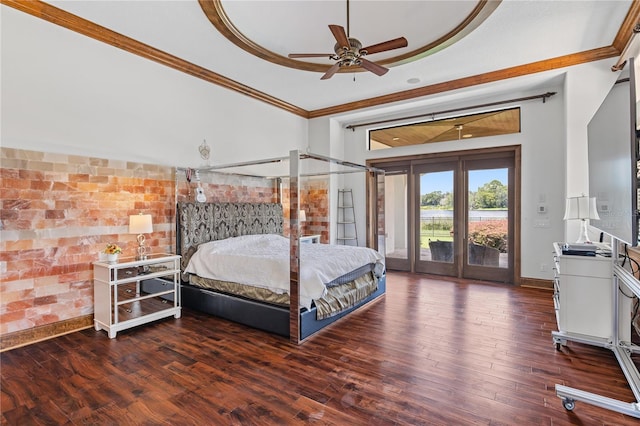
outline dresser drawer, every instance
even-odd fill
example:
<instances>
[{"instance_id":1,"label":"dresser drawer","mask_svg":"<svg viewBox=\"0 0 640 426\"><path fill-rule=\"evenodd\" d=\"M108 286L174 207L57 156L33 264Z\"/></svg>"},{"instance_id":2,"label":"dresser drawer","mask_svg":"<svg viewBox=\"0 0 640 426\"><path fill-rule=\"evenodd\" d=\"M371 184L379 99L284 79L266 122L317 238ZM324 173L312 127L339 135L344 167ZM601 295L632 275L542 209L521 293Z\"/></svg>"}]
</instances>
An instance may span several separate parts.
<instances>
[{"instance_id":1,"label":"dresser drawer","mask_svg":"<svg viewBox=\"0 0 640 426\"><path fill-rule=\"evenodd\" d=\"M562 256L559 260L557 268L557 273L563 275L583 276L588 277L606 278L610 279L612 276L612 264L610 258L583 256Z\"/></svg>"},{"instance_id":2,"label":"dresser drawer","mask_svg":"<svg viewBox=\"0 0 640 426\"><path fill-rule=\"evenodd\" d=\"M141 281L141 292L149 294L161 293L170 290L174 289L174 283L171 281L165 280L161 278L150 279ZM174 301L174 293L162 295L162 298L167 300Z\"/></svg>"}]
</instances>

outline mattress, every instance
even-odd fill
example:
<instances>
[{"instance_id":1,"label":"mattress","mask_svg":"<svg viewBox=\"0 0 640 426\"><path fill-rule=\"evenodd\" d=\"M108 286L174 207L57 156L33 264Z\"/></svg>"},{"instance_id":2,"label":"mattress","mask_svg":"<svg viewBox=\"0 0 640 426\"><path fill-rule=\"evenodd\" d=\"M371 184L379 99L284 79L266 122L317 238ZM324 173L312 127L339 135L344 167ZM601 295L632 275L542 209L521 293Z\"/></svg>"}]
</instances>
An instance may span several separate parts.
<instances>
[{"instance_id":1,"label":"mattress","mask_svg":"<svg viewBox=\"0 0 640 426\"><path fill-rule=\"evenodd\" d=\"M289 239L278 235L264 234L262 235L248 235L200 244L197 250L191 257L185 272L204 278L230 283L243 284L265 289L276 294L289 294ZM313 301L320 299L327 294L328 289L341 282L342 277L364 267L372 268L379 277L384 271L384 259L377 251L365 247L343 246L320 244L301 244L300 249L300 269L299 274L300 306L310 309ZM352 275L350 279L356 278Z\"/></svg>"},{"instance_id":2,"label":"mattress","mask_svg":"<svg viewBox=\"0 0 640 426\"><path fill-rule=\"evenodd\" d=\"M368 265L358 270L363 272L353 272L334 280L324 296L313 301L311 308L316 307L316 319L321 320L333 316L355 305L376 291L378 287L378 281L373 271L374 265ZM271 304L285 307L289 305L289 293L275 293L268 289L249 285L211 279L198 276L191 276L190 282L192 286ZM354 273L358 276L353 278Z\"/></svg>"}]
</instances>

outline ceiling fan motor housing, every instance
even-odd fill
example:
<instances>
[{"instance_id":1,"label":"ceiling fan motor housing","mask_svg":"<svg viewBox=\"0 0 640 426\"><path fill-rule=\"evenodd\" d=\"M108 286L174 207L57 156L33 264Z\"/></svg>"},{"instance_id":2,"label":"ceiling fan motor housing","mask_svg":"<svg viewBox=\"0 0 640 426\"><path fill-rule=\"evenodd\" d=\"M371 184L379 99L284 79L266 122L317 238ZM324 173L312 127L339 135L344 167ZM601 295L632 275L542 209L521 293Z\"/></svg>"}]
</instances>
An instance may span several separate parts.
<instances>
[{"instance_id":1,"label":"ceiling fan motor housing","mask_svg":"<svg viewBox=\"0 0 640 426\"><path fill-rule=\"evenodd\" d=\"M335 59L339 59L342 66L361 65L359 59L360 57L366 55L366 51L361 51L362 43L358 40L354 38L348 38L350 46L342 46L338 43L335 44L334 48L337 58Z\"/></svg>"}]
</instances>

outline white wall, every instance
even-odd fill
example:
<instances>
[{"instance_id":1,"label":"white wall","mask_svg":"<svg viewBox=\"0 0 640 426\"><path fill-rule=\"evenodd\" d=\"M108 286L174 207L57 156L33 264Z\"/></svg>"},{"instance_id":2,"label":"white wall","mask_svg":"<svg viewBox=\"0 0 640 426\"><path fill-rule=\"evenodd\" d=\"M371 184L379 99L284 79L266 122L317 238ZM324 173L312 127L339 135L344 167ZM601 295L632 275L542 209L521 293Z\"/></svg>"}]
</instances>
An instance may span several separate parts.
<instances>
[{"instance_id":1,"label":"white wall","mask_svg":"<svg viewBox=\"0 0 640 426\"><path fill-rule=\"evenodd\" d=\"M126 52L7 7L2 7L1 120L1 146L49 152L75 154L156 164L195 167L204 164L197 149L205 138L212 148L211 165L288 155L290 149L305 149L307 145L308 121L290 113Z\"/></svg>"},{"instance_id":2,"label":"white wall","mask_svg":"<svg viewBox=\"0 0 640 426\"><path fill-rule=\"evenodd\" d=\"M367 129L359 128L356 132L346 131L347 158L352 161L363 161L370 158L375 158L444 152L500 146L520 145L522 149L521 216L522 264L521 275L527 277L551 278L550 266L550 247L553 242L562 239L564 224L562 220L564 204L564 96L561 87L550 87L534 92L525 92L511 93L507 96L470 99L444 105L436 104L428 107L424 112L454 108L506 99L518 98L551 91L559 91L556 95L550 98L544 103L540 100L522 102L511 104L521 108L521 133L460 141L446 142L368 152L366 148ZM540 199L544 199L549 208L546 215L537 214L537 206ZM545 228L535 227L544 220Z\"/></svg>"},{"instance_id":3,"label":"white wall","mask_svg":"<svg viewBox=\"0 0 640 426\"><path fill-rule=\"evenodd\" d=\"M366 151L366 128L353 131L342 128L349 115L306 120L266 104L168 68L7 7L2 7L1 117L0 142L2 146L159 164L196 167L203 164L197 149L204 138L212 148L212 165L285 155L292 149L307 150L360 163L373 158L517 144L522 146L522 276L551 279L549 251L551 242L565 239L565 225L562 220L565 196L584 191L586 179L586 124L617 76L609 71L609 60L569 68L558 87L546 87L537 92L559 90L558 94L545 102L535 101L522 103L522 133L467 141L462 144L451 142L370 152ZM352 187L355 192L359 236L364 244L365 228L364 175L331 178L332 207L339 187ZM431 98L419 108L430 111L480 103L484 99L455 99L444 94ZM537 203L543 198L548 207L548 227L535 228L534 223L542 218L536 211ZM515 92L484 97L486 102L532 94ZM364 111L361 117L380 113Z\"/></svg>"},{"instance_id":4,"label":"white wall","mask_svg":"<svg viewBox=\"0 0 640 426\"><path fill-rule=\"evenodd\" d=\"M510 93L446 102L448 93L441 96L442 102L435 96L420 109L414 109L395 116L411 115L539 94L549 91L559 92L544 103L540 100L513 103L521 108L522 133L517 134L467 140L462 143L456 141L367 152L367 127L358 128L355 132L343 129L344 158L350 161L362 163L368 159L513 145L522 146L521 219L521 276L531 278L552 279L551 243L565 240L564 201L570 189L584 187L583 182L586 177L586 155L573 155L586 149L586 125L618 75L609 70L611 63L607 60L568 68L560 78L551 79L553 84L535 91ZM365 205L364 180L357 176L344 177L344 185L355 188L356 204ZM356 121L351 117L334 117L330 119L345 123L367 121L366 114L361 114ZM356 212L360 216L358 234L365 235L365 213ZM546 214L537 213L537 205L544 203L548 209ZM309 140L315 140L312 132Z\"/></svg>"}]
</instances>

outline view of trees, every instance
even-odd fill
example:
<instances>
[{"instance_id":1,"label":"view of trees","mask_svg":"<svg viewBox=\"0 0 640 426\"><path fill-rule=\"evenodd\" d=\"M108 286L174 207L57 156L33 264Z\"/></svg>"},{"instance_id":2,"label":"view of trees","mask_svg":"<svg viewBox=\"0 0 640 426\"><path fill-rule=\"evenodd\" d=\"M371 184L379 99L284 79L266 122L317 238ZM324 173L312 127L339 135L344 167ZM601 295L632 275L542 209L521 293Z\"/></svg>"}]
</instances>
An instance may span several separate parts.
<instances>
[{"instance_id":1,"label":"view of trees","mask_svg":"<svg viewBox=\"0 0 640 426\"><path fill-rule=\"evenodd\" d=\"M475 210L490 209L507 209L507 186L502 183L498 180L493 180L480 187L475 192L471 191L469 195L471 209ZM451 192L434 191L421 195L421 206L427 206L445 209L453 209L453 198Z\"/></svg>"}]
</instances>

